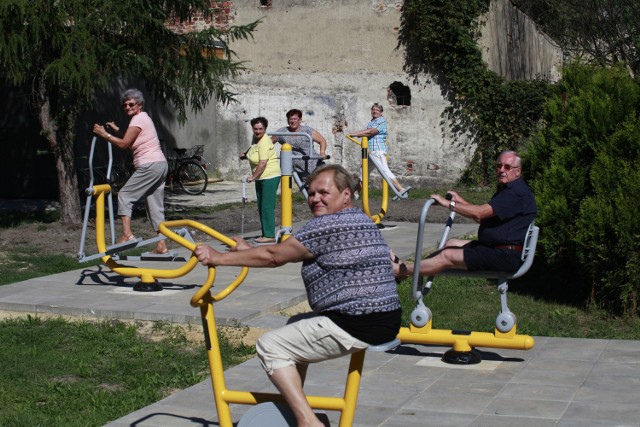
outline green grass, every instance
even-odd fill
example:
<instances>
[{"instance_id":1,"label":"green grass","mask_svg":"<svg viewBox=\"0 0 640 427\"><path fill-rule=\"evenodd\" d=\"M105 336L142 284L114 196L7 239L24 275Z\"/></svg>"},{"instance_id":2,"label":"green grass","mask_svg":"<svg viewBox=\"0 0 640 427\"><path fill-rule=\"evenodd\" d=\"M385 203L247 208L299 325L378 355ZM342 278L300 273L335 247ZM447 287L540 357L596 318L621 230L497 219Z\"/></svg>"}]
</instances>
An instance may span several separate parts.
<instances>
[{"instance_id":1,"label":"green grass","mask_svg":"<svg viewBox=\"0 0 640 427\"><path fill-rule=\"evenodd\" d=\"M507 295L508 307L517 317L517 333L536 336L640 340L640 318L616 317L603 310L592 307L578 307L545 300L529 294L510 290ZM429 291L423 301L433 314L433 329L448 329L487 332L492 332L495 328L495 320L500 310L500 296L494 283L483 279L436 277ZM399 287L403 312L403 326L409 326L411 313L416 305L411 292L411 279L406 279ZM517 285L510 287L517 289Z\"/></svg>"},{"instance_id":2,"label":"green grass","mask_svg":"<svg viewBox=\"0 0 640 427\"><path fill-rule=\"evenodd\" d=\"M203 343L189 343L179 328L160 323L155 324L164 337L161 341L152 341L139 334L135 326L118 321L87 322L58 319L46 320L30 316L0 322L0 426L100 426L168 396L171 392L189 387L201 381L209 375L208 361ZM45 255L35 244L6 252L0 264L0 285L12 283L80 268L77 259L64 255ZM39 213L35 214L0 214L0 228L16 227L25 223L36 223L45 231L48 224L58 219L56 214ZM220 336L220 344L224 367L230 367L243 361L255 352L254 346L232 345L225 336ZM82 264L86 266L100 264L100 260Z\"/></svg>"},{"instance_id":3,"label":"green grass","mask_svg":"<svg viewBox=\"0 0 640 427\"><path fill-rule=\"evenodd\" d=\"M49 320L27 317L23 319L0 321L0 385L0 425L25 426L99 426L161 399L173 390L185 388L202 380L209 374L204 346L189 343L179 331L167 325L157 324L168 331L163 341L153 342L137 333L136 326L116 321L92 322L72 322L59 319ZM518 333L530 335L583 338L640 339L640 319L616 317L596 308L559 303L531 292L531 282L522 287L515 281L509 285L508 306L518 319ZM431 291L423 300L432 312L434 328L492 332L500 309L500 297L494 284L482 279L436 278ZM11 262L0 262L0 285L78 268L77 260L63 256L42 256L35 247L10 255ZM239 363L254 352L253 347L231 346L225 337L220 338L225 367ZM11 227L27 221L41 221L43 225L56 220L55 215L0 215L0 227ZM410 280L406 280L399 286L403 308L403 324L407 327L415 302L412 297ZM459 190L461 196L473 203L484 203L494 190L487 188L475 190ZM415 189L410 197L425 200L433 193L444 194L446 189ZM371 198L380 197L373 189ZM531 272L525 278L534 278Z\"/></svg>"},{"instance_id":4,"label":"green grass","mask_svg":"<svg viewBox=\"0 0 640 427\"><path fill-rule=\"evenodd\" d=\"M495 191L495 187L462 188L452 187L430 187L426 188L412 188L409 194L409 199L426 200L430 198L432 194L439 194L443 196L450 190L455 191L466 200L475 204L482 204L487 202L491 197ZM381 199L382 195L381 189L373 188L369 188L369 198L374 200ZM389 198L392 198L394 195L393 191L389 190Z\"/></svg>"},{"instance_id":5,"label":"green grass","mask_svg":"<svg viewBox=\"0 0 640 427\"><path fill-rule=\"evenodd\" d=\"M99 426L160 400L177 390L186 388L203 380L210 374L204 345L189 342L182 330L165 324L157 323L155 328L161 330L163 338L159 341L151 341L138 333L136 326L118 321L87 322L83 321L74 322L61 319L44 320L29 316L25 318L0 321L0 358L2 365L0 372L0 426ZM241 345L232 347L223 335L220 340L224 366L229 367L241 362L254 353L253 347Z\"/></svg>"},{"instance_id":6,"label":"green grass","mask_svg":"<svg viewBox=\"0 0 640 427\"><path fill-rule=\"evenodd\" d=\"M491 187L474 188L438 187L433 188L414 188L409 193L409 199L421 199L426 201L428 199L434 194L439 194L443 196L447 193L448 190L453 190L470 203L479 204L486 203L491 197L495 191L495 188ZM370 196L376 198L381 198L381 190L370 190Z\"/></svg>"},{"instance_id":7,"label":"green grass","mask_svg":"<svg viewBox=\"0 0 640 427\"><path fill-rule=\"evenodd\" d=\"M18 252L14 251L7 253L6 258L0 265L0 285L10 284L43 276L56 274L62 272L74 270L85 266L96 265L100 263L100 260L85 264L79 265L77 260L71 257L59 254L49 255L41 253L37 248L30 247Z\"/></svg>"},{"instance_id":8,"label":"green grass","mask_svg":"<svg viewBox=\"0 0 640 427\"><path fill-rule=\"evenodd\" d=\"M43 212L5 212L0 215L0 229L15 227L19 225L28 223L39 222L44 224L54 222L59 219L59 212L55 211L45 211Z\"/></svg>"}]
</instances>

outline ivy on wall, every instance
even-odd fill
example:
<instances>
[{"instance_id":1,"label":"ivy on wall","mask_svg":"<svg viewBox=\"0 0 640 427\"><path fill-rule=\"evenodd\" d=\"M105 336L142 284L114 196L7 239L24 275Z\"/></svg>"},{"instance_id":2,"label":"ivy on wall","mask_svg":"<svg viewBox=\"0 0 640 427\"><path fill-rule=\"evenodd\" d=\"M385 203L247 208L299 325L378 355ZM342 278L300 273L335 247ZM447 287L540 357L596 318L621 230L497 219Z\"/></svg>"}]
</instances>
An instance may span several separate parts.
<instances>
[{"instance_id":1,"label":"ivy on wall","mask_svg":"<svg viewBox=\"0 0 640 427\"><path fill-rule=\"evenodd\" d=\"M548 83L540 80L532 81L507 81L489 69L482 59L477 43L482 25L480 17L489 10L490 0L405 0L402 11L398 45L405 48L405 70L417 80L426 75L441 87L442 94L450 103L443 113L442 127L448 126L458 144L475 143L476 149L472 159L461 180L467 184L486 185L494 181L493 163L500 151L507 149L521 149L542 118L543 104L549 91Z\"/></svg>"}]
</instances>

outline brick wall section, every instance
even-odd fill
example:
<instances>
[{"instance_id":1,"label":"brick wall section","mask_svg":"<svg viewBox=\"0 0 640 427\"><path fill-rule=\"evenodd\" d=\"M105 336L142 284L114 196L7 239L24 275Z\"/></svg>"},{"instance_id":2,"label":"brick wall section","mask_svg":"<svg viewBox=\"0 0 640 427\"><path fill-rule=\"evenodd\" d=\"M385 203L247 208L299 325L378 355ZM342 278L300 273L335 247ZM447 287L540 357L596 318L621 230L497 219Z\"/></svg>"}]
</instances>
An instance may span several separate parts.
<instances>
[{"instance_id":1,"label":"brick wall section","mask_svg":"<svg viewBox=\"0 0 640 427\"><path fill-rule=\"evenodd\" d=\"M206 29L212 25L221 30L227 30L233 22L236 14L236 9L234 6L233 1L212 1L210 3L211 16L205 18L202 14L194 16L190 21L181 23L176 20L167 22L168 27L178 34L182 34L199 31Z\"/></svg>"}]
</instances>

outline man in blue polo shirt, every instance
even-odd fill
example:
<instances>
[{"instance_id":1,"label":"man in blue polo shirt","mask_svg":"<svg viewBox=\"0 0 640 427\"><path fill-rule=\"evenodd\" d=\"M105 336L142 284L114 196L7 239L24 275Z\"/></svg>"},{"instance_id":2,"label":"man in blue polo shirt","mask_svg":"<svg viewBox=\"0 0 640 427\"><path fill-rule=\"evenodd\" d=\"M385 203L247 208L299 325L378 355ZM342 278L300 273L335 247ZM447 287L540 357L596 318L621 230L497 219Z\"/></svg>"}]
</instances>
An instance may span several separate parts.
<instances>
[{"instance_id":1,"label":"man in blue polo shirt","mask_svg":"<svg viewBox=\"0 0 640 427\"><path fill-rule=\"evenodd\" d=\"M521 264L521 252L527 230L537 213L536 203L533 194L521 175L521 159L515 151L504 151L498 158L496 166L498 189L489 202L479 205L470 204L454 191L448 191L452 196L450 201L439 195L430 196L441 206L447 207L456 213L472 219L479 223L478 240L449 239L443 248L419 263L420 275L432 276L446 269L465 269L469 271L493 271L516 272ZM394 271L398 277L412 276L414 269L414 264L404 264L396 259L394 263Z\"/></svg>"}]
</instances>

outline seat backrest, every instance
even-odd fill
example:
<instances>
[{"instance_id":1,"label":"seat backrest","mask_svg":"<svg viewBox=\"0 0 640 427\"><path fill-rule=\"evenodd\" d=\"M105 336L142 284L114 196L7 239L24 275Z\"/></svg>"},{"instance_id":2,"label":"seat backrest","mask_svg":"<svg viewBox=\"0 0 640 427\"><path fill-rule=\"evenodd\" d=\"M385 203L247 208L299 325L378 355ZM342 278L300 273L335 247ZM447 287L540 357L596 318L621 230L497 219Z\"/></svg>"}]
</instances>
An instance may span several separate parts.
<instances>
[{"instance_id":1,"label":"seat backrest","mask_svg":"<svg viewBox=\"0 0 640 427\"><path fill-rule=\"evenodd\" d=\"M523 262L519 269L514 273L499 272L493 271L478 271L470 272L466 270L456 269L449 269L437 274L439 275L465 277L477 277L493 279L514 279L522 276L528 271L533 263L539 233L539 229L533 221L529 226L524 240L521 258Z\"/></svg>"},{"instance_id":2,"label":"seat backrest","mask_svg":"<svg viewBox=\"0 0 640 427\"><path fill-rule=\"evenodd\" d=\"M526 234L523 246L521 257L523 263L519 269L511 278L516 278L521 276L527 272L531 266L533 262L534 257L538 239L539 231L539 227L536 226L534 222L532 222L529 227Z\"/></svg>"}]
</instances>

